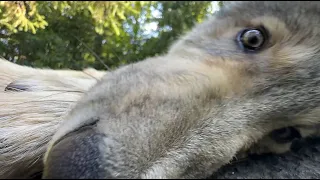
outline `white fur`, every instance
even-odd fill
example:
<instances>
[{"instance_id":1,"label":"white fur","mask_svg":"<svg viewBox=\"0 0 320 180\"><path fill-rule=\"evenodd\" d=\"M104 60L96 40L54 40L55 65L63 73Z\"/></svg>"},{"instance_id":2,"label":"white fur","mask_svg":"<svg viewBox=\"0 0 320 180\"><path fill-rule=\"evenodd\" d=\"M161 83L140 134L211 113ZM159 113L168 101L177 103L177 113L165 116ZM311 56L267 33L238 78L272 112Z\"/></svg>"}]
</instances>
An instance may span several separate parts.
<instances>
[{"instance_id":1,"label":"white fur","mask_svg":"<svg viewBox=\"0 0 320 180\"><path fill-rule=\"evenodd\" d=\"M42 170L42 156L46 150L47 144L56 130L63 117L81 96L106 73L92 69L87 69L83 71L61 70L39 69L18 65L2 59L0 59L0 146L0 178L25 178L33 173ZM18 85L22 85L28 87L28 91L4 91L5 87L11 83Z\"/></svg>"}]
</instances>

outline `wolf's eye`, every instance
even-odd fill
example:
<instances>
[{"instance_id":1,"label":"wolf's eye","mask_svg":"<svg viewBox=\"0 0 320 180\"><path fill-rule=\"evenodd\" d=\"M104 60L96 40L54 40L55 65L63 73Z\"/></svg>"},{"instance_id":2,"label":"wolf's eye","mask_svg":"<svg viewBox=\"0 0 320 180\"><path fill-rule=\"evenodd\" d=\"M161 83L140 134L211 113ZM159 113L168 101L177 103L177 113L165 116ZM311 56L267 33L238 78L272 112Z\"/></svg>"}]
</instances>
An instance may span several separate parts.
<instances>
[{"instance_id":1,"label":"wolf's eye","mask_svg":"<svg viewBox=\"0 0 320 180\"><path fill-rule=\"evenodd\" d=\"M277 142L280 143L287 143L293 141L294 139L298 139L301 138L301 135L298 130L292 127L281 128L283 129L274 130L271 134L271 138Z\"/></svg>"},{"instance_id":2,"label":"wolf's eye","mask_svg":"<svg viewBox=\"0 0 320 180\"><path fill-rule=\"evenodd\" d=\"M245 29L238 33L237 40L238 43L241 48L246 51L255 51L261 49L264 45L265 43L268 39L267 31L263 27L259 27L257 28L253 28Z\"/></svg>"}]
</instances>

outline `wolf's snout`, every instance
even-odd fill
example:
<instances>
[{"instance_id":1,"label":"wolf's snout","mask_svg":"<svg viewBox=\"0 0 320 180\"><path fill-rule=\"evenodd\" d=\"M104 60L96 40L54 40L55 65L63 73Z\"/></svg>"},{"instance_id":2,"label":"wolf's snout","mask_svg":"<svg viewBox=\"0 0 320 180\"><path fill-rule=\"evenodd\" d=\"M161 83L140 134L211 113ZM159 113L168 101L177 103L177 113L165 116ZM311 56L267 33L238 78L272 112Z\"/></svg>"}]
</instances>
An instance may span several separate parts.
<instances>
[{"instance_id":1,"label":"wolf's snout","mask_svg":"<svg viewBox=\"0 0 320 180\"><path fill-rule=\"evenodd\" d=\"M51 148L47 159L46 168L44 173L43 178L48 179L65 179L96 178L105 178L109 176L104 169L103 159L99 147L103 141L104 135L97 132L93 126L86 126L65 136L55 143L55 145Z\"/></svg>"}]
</instances>

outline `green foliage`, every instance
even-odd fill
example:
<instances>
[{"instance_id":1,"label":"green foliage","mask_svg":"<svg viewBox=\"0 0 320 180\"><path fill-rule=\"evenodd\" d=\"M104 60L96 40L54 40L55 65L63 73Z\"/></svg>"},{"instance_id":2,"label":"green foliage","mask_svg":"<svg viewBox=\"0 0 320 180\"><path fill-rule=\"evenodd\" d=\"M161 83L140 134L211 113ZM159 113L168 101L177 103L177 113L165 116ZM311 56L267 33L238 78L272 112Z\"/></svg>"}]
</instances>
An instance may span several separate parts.
<instances>
[{"instance_id":1,"label":"green foliage","mask_svg":"<svg viewBox=\"0 0 320 180\"><path fill-rule=\"evenodd\" d=\"M37 29L43 29L48 25L46 21L44 20L44 16L39 14L37 10L37 8L38 4L34 1L29 2L23 1L1 1L0 4L0 26L5 26L9 32L11 32L15 33L22 30L26 32L30 31L34 34L36 33Z\"/></svg>"},{"instance_id":2,"label":"green foliage","mask_svg":"<svg viewBox=\"0 0 320 180\"><path fill-rule=\"evenodd\" d=\"M0 49L4 58L17 63L37 67L62 68L81 69L90 66L99 69L106 69L105 64L110 68L114 68L121 65L145 59L146 57L158 55L166 52L170 44L195 24L204 20L210 13L211 1L160 1L156 2L150 1L42 1L2 1L0 4ZM152 24L157 28L149 32L147 27Z\"/></svg>"}]
</instances>

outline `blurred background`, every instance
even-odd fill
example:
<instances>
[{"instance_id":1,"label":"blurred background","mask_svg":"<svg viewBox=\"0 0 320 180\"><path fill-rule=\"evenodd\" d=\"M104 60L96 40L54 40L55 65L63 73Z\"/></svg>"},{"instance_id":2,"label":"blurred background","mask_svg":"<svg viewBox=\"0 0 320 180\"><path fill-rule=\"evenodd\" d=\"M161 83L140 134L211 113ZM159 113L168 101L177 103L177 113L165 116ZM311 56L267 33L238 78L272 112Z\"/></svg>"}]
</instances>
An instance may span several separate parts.
<instances>
[{"instance_id":1,"label":"blurred background","mask_svg":"<svg viewBox=\"0 0 320 180\"><path fill-rule=\"evenodd\" d=\"M197 23L201 22L209 17L224 4L220 1L102 1L0 1L0 56L15 63L35 67L59 69L65 68L79 70L88 67L92 67L101 70L107 70L106 65L111 69L117 68L122 65L145 59L147 57L159 55L166 52L171 43L191 28Z\"/></svg>"}]
</instances>

